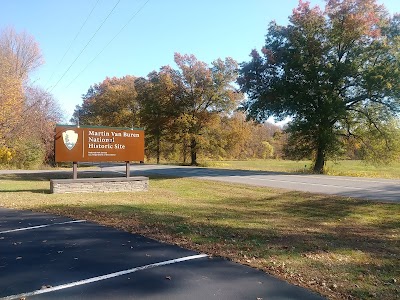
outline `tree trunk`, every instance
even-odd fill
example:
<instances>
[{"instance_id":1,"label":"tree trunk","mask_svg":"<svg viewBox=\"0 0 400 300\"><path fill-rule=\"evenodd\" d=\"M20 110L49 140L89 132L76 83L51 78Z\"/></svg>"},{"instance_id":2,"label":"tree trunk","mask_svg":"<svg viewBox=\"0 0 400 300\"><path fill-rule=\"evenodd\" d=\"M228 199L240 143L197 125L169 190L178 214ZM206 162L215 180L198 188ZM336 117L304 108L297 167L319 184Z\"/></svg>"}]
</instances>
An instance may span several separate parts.
<instances>
[{"instance_id":1,"label":"tree trunk","mask_svg":"<svg viewBox=\"0 0 400 300\"><path fill-rule=\"evenodd\" d=\"M323 174L324 170L325 160L325 152L323 148L322 147L318 147L317 152L317 154L313 170L314 173Z\"/></svg>"},{"instance_id":2,"label":"tree trunk","mask_svg":"<svg viewBox=\"0 0 400 300\"><path fill-rule=\"evenodd\" d=\"M191 165L197 165L197 151L196 153L197 149L196 149L197 144L196 139L193 137L192 137L190 146L191 154Z\"/></svg>"},{"instance_id":3,"label":"tree trunk","mask_svg":"<svg viewBox=\"0 0 400 300\"><path fill-rule=\"evenodd\" d=\"M161 138L159 137L157 137L157 147L156 151L157 159L157 164L161 163L160 162L160 157L161 145L160 147L161 142Z\"/></svg>"},{"instance_id":4,"label":"tree trunk","mask_svg":"<svg viewBox=\"0 0 400 300\"><path fill-rule=\"evenodd\" d=\"M186 164L187 156L187 142L186 137L183 141L182 156L183 154L183 164Z\"/></svg>"}]
</instances>

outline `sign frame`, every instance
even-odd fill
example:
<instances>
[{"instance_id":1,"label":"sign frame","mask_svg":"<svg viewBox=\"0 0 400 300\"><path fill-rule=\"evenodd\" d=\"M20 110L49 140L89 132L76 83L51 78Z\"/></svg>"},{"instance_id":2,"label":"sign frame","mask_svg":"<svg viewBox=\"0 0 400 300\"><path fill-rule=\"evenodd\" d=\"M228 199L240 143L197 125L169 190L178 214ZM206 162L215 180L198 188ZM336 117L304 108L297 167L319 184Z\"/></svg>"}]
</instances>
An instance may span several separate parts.
<instances>
[{"instance_id":1,"label":"sign frame","mask_svg":"<svg viewBox=\"0 0 400 300\"><path fill-rule=\"evenodd\" d=\"M144 130L140 128L108 127L106 126L84 126L56 124L54 139L55 162L117 162L144 161Z\"/></svg>"}]
</instances>

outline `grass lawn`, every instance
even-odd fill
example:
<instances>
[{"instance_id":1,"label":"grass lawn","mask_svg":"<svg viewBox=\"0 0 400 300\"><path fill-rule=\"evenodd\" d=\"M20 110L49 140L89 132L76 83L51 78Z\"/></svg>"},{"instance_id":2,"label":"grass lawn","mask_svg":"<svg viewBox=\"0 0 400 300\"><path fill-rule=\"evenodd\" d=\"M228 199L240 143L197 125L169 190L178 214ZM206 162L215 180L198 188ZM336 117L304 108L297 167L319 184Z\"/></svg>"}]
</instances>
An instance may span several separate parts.
<instances>
[{"instance_id":1,"label":"grass lawn","mask_svg":"<svg viewBox=\"0 0 400 300\"><path fill-rule=\"evenodd\" d=\"M65 194L49 194L49 178L57 177L53 174L33 174L0 175L0 206L12 208L42 211L85 219L133 232L213 255L226 257L232 260L258 268L291 282L321 293L331 299L400 299L400 204L370 202L327 195L321 195L190 179L164 178L151 178L149 192L121 193ZM59 172L58 177L66 176Z\"/></svg>"},{"instance_id":2,"label":"grass lawn","mask_svg":"<svg viewBox=\"0 0 400 300\"><path fill-rule=\"evenodd\" d=\"M328 161L326 165L326 174L330 175L348 176L365 177L394 178L400 178L400 162L394 162L389 165L384 165L376 166L368 164L362 161L352 160L342 160L337 162ZM256 170L280 172L309 172L312 165L311 161L303 161L281 160L265 159L267 160L256 159L258 160L236 161L205 161L200 165L215 168L239 169L246 170Z\"/></svg>"}]
</instances>

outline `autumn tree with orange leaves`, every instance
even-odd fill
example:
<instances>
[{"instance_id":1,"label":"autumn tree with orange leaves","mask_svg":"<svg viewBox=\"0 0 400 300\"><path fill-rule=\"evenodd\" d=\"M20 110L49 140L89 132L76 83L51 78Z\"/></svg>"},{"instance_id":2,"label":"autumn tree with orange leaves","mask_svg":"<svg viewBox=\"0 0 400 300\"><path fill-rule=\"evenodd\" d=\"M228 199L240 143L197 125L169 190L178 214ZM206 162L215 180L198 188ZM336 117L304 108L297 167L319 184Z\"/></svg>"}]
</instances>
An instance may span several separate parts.
<instances>
[{"instance_id":1,"label":"autumn tree with orange leaves","mask_svg":"<svg viewBox=\"0 0 400 300\"><path fill-rule=\"evenodd\" d=\"M159 72L154 71L148 74L147 78L138 78L136 81L136 87L138 94L138 99L140 106L140 118L146 133L146 137L147 153L150 155L154 154L156 158L157 163L160 163L163 146L169 141L173 141L174 131L176 128L176 121L179 117L182 108L179 96L179 78L177 72L168 66L163 66Z\"/></svg>"},{"instance_id":2,"label":"autumn tree with orange leaves","mask_svg":"<svg viewBox=\"0 0 400 300\"><path fill-rule=\"evenodd\" d=\"M232 58L220 59L213 61L211 67L199 60L193 55L182 55L176 52L174 59L179 69L177 71L180 78L180 98L183 109L180 117L183 129L187 136L190 151L191 165L197 165L197 152L201 146L201 142L203 131L216 114L222 114L230 112L237 106L238 101L242 99L242 95L234 86L237 76L237 71L238 65Z\"/></svg>"},{"instance_id":3,"label":"autumn tree with orange leaves","mask_svg":"<svg viewBox=\"0 0 400 300\"><path fill-rule=\"evenodd\" d=\"M128 75L121 78L114 77L110 78L108 77L100 83L92 85L88 90L86 94L82 97L83 101L82 105L78 105L75 110L73 116L72 121L77 123L79 119L80 124L88 125L124 127L140 127L139 110L139 105L137 99L137 93L135 87L135 83L136 77Z\"/></svg>"},{"instance_id":4,"label":"autumn tree with orange leaves","mask_svg":"<svg viewBox=\"0 0 400 300\"><path fill-rule=\"evenodd\" d=\"M242 96L236 89L234 85L237 75L237 63L231 58L215 60L210 66L199 60L193 55L183 55L176 53L174 59L179 69L174 69L168 66L162 67L159 72L153 71L145 78L136 78L132 76L127 76L120 78L106 78L103 82L93 85L83 97L83 103L75 108L72 121L87 125L97 125L127 127L144 127L146 134L147 154L155 153L158 163L160 160L162 143L168 133L169 140L180 146L184 162L189 152L191 165L197 164L197 153L206 143L207 129L215 119L234 110Z\"/></svg>"},{"instance_id":5,"label":"autumn tree with orange leaves","mask_svg":"<svg viewBox=\"0 0 400 300\"><path fill-rule=\"evenodd\" d=\"M0 146L5 147L10 141L16 128L21 120L22 116L23 102L23 94L22 83L16 75L15 73L11 72L12 68L11 61L12 57L0 47L0 123Z\"/></svg>"},{"instance_id":6,"label":"autumn tree with orange leaves","mask_svg":"<svg viewBox=\"0 0 400 300\"><path fill-rule=\"evenodd\" d=\"M25 32L19 33L12 28L7 28L0 32L0 156L0 164L12 164L18 167L33 167L51 159L53 152L52 148L53 144L52 137L55 123L62 118L58 105L50 94L38 87L33 87L29 81L30 74L44 62L38 44L31 35Z\"/></svg>"}]
</instances>

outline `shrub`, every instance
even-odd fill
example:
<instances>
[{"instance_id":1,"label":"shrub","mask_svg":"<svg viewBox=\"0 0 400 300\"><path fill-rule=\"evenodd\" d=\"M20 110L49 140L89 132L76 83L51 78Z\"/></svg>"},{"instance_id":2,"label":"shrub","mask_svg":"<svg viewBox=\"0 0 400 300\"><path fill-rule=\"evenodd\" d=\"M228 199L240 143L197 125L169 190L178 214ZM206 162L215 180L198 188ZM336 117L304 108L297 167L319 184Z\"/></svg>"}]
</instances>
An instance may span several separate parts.
<instances>
[{"instance_id":1,"label":"shrub","mask_svg":"<svg viewBox=\"0 0 400 300\"><path fill-rule=\"evenodd\" d=\"M1 147L0 148L0 164L3 165L8 165L14 156L15 155L15 151L14 150L7 147L8 146L3 146Z\"/></svg>"},{"instance_id":2,"label":"shrub","mask_svg":"<svg viewBox=\"0 0 400 300\"><path fill-rule=\"evenodd\" d=\"M41 142L36 139L29 139L15 146L15 155L12 161L15 166L22 169L32 169L40 167L43 163L45 156L45 151L43 146Z\"/></svg>"}]
</instances>

